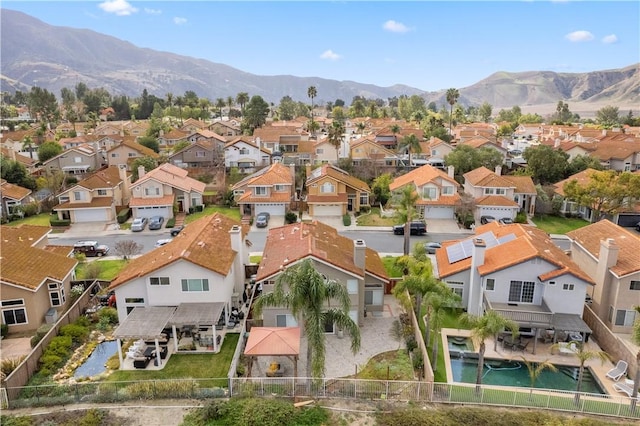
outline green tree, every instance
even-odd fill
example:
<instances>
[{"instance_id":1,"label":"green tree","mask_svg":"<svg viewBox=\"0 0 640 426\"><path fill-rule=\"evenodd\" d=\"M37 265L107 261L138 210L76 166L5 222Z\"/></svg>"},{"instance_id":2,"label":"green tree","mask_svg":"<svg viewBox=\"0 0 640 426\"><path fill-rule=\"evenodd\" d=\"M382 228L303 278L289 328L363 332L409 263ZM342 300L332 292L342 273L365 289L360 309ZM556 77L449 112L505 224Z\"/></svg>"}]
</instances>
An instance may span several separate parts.
<instances>
[{"instance_id":1,"label":"green tree","mask_svg":"<svg viewBox=\"0 0 640 426\"><path fill-rule=\"evenodd\" d=\"M331 145L336 149L336 163L339 159L339 152L343 139L343 135L345 131L345 127L343 123L339 121L334 120L329 130L328 135L328 140Z\"/></svg>"},{"instance_id":2,"label":"green tree","mask_svg":"<svg viewBox=\"0 0 640 426\"><path fill-rule=\"evenodd\" d=\"M394 295L403 305L411 308L418 319L419 317L424 296L429 292L435 290L438 282L433 273L433 268L424 248L424 245L416 244L413 256L407 255L402 256L396 261L398 266L402 268L404 272L403 280L397 283L394 287L392 291ZM407 291L414 300L406 300ZM425 333L429 332L425 327ZM428 339L428 334L425 338Z\"/></svg>"},{"instance_id":3,"label":"green tree","mask_svg":"<svg viewBox=\"0 0 640 426\"><path fill-rule=\"evenodd\" d=\"M38 147L38 156L39 162L43 163L52 158L62 153L64 148L58 143L53 141L49 141L44 143Z\"/></svg>"},{"instance_id":4,"label":"green tree","mask_svg":"<svg viewBox=\"0 0 640 426\"><path fill-rule=\"evenodd\" d=\"M411 156L412 152L417 153L421 153L422 151L420 144L420 140L418 138L415 134L411 133L403 138L400 142L398 148L401 151L406 151L408 154L408 163L409 167L412 167Z\"/></svg>"},{"instance_id":5,"label":"green tree","mask_svg":"<svg viewBox=\"0 0 640 426\"><path fill-rule=\"evenodd\" d=\"M453 88L449 88L446 92L446 98L447 102L450 106L449 123L449 128L452 129L453 107L456 103L460 95L459 91L457 89Z\"/></svg>"},{"instance_id":6,"label":"green tree","mask_svg":"<svg viewBox=\"0 0 640 426\"><path fill-rule=\"evenodd\" d=\"M605 106L596 112L596 120L599 124L605 128L609 128L621 126L620 125L621 122L619 114L619 108L612 106Z\"/></svg>"},{"instance_id":7,"label":"green tree","mask_svg":"<svg viewBox=\"0 0 640 426\"><path fill-rule=\"evenodd\" d=\"M302 323L307 340L307 368L313 377L319 378L324 376L325 366L325 324L334 324L337 328L345 331L351 339L351 349L354 354L360 349L360 333L358 325L349 317L350 298L345 286L334 280L327 280L316 270L312 261L307 259L298 264L290 267L277 277L272 292L262 294L254 301L254 312L259 316L265 307L282 307L290 310L292 315Z\"/></svg>"},{"instance_id":8,"label":"green tree","mask_svg":"<svg viewBox=\"0 0 640 426\"><path fill-rule=\"evenodd\" d=\"M250 98L248 93L244 92L239 92L236 97L236 102L240 107L241 112L244 116L244 111L245 105L249 102Z\"/></svg>"},{"instance_id":9,"label":"green tree","mask_svg":"<svg viewBox=\"0 0 640 426\"><path fill-rule=\"evenodd\" d=\"M556 366L548 360L549 359L539 362L533 362L528 360L522 355L521 358L525 364L527 368L530 380L530 395L529 399L532 400L533 390L534 386L535 388L535 383L542 372L547 369L556 372L557 370Z\"/></svg>"},{"instance_id":10,"label":"green tree","mask_svg":"<svg viewBox=\"0 0 640 426\"><path fill-rule=\"evenodd\" d=\"M312 122L314 116L313 112L314 108L314 98L317 97L317 88L314 86L310 86L307 91L308 96L311 100L311 116Z\"/></svg>"},{"instance_id":11,"label":"green tree","mask_svg":"<svg viewBox=\"0 0 640 426\"><path fill-rule=\"evenodd\" d=\"M489 103L485 102L478 108L478 113L482 122L488 123L490 120L492 113L492 108L493 108Z\"/></svg>"},{"instance_id":12,"label":"green tree","mask_svg":"<svg viewBox=\"0 0 640 426\"><path fill-rule=\"evenodd\" d=\"M565 183L563 188L566 197L582 206L589 206L596 214L593 221L598 221L607 215L614 215L624 208L631 207L635 200L640 199L640 175L629 172L625 172L619 173L613 170L607 170L603 171L595 171L590 173L588 182L581 184L575 179Z\"/></svg>"},{"instance_id":13,"label":"green tree","mask_svg":"<svg viewBox=\"0 0 640 426\"><path fill-rule=\"evenodd\" d=\"M134 160L131 165L132 173L132 182L137 181L139 177L138 172L138 168L143 165L145 172L149 172L157 167L157 161L151 157L146 156L144 157L139 157Z\"/></svg>"},{"instance_id":14,"label":"green tree","mask_svg":"<svg viewBox=\"0 0 640 426\"><path fill-rule=\"evenodd\" d=\"M545 144L525 149L523 157L527 162L526 170L537 183L544 185L557 182L561 180L565 177L568 166L568 161L569 155L559 149L555 149Z\"/></svg>"},{"instance_id":15,"label":"green tree","mask_svg":"<svg viewBox=\"0 0 640 426\"><path fill-rule=\"evenodd\" d=\"M191 145L191 143L187 140L182 140L174 145L172 150L174 154L175 153L176 153Z\"/></svg>"},{"instance_id":16,"label":"green tree","mask_svg":"<svg viewBox=\"0 0 640 426\"><path fill-rule=\"evenodd\" d=\"M339 106L334 106L331 112L331 117L335 120L342 122L344 122L347 116L345 112L343 107Z\"/></svg>"},{"instance_id":17,"label":"green tree","mask_svg":"<svg viewBox=\"0 0 640 426\"><path fill-rule=\"evenodd\" d=\"M152 150L157 153L159 153L159 143L157 137L153 136L143 136L138 139L138 143Z\"/></svg>"},{"instance_id":18,"label":"green tree","mask_svg":"<svg viewBox=\"0 0 640 426\"><path fill-rule=\"evenodd\" d=\"M579 362L579 368L576 391L575 400L576 404L579 404L580 400L580 395L583 379L585 363L593 359L598 359L603 363L611 359L605 351L596 350L590 351L586 349L583 342L572 341L567 344L576 348L576 349L573 353ZM551 346L552 350L560 347L560 345L567 343L557 343Z\"/></svg>"},{"instance_id":19,"label":"green tree","mask_svg":"<svg viewBox=\"0 0 640 426\"><path fill-rule=\"evenodd\" d=\"M385 173L375 178L372 185L372 191L374 195L374 199L383 206L387 206L386 205L391 195L389 187L390 183L394 180L390 173Z\"/></svg>"},{"instance_id":20,"label":"green tree","mask_svg":"<svg viewBox=\"0 0 640 426\"><path fill-rule=\"evenodd\" d=\"M247 129L252 133L257 128L262 126L266 121L269 111L269 104L260 96L257 95L252 97L245 107L243 113L243 127Z\"/></svg>"},{"instance_id":21,"label":"green tree","mask_svg":"<svg viewBox=\"0 0 640 426\"><path fill-rule=\"evenodd\" d=\"M454 171L456 176L460 177L466 173L479 167L483 166L491 170L495 170L495 167L503 163L503 157L497 150L489 147L484 147L476 149L467 145L459 145L445 157L445 165L454 167Z\"/></svg>"},{"instance_id":22,"label":"green tree","mask_svg":"<svg viewBox=\"0 0 640 426\"><path fill-rule=\"evenodd\" d=\"M36 180L30 175L25 166L17 161L12 160L0 154L0 177L10 183L33 190L37 188Z\"/></svg>"},{"instance_id":23,"label":"green tree","mask_svg":"<svg viewBox=\"0 0 640 426\"><path fill-rule=\"evenodd\" d=\"M278 114L280 120L287 120L285 121L291 120L295 118L296 108L296 102L289 96L284 96L280 101L278 108Z\"/></svg>"},{"instance_id":24,"label":"green tree","mask_svg":"<svg viewBox=\"0 0 640 426\"><path fill-rule=\"evenodd\" d=\"M471 338L475 345L479 346L478 367L477 371L476 384L481 386L482 382L482 374L484 366L484 358L486 347L485 341L490 337L494 337L497 343L496 336L505 330L509 330L514 337L518 335L519 327L517 323L511 320L505 318L495 311L491 310L480 316L476 316L466 313L462 317L462 323L471 329Z\"/></svg>"},{"instance_id":25,"label":"green tree","mask_svg":"<svg viewBox=\"0 0 640 426\"><path fill-rule=\"evenodd\" d=\"M24 150L28 150L30 155L30 158L33 159L33 152L32 148L34 144L32 138L28 135L24 137L22 142L22 146Z\"/></svg>"},{"instance_id":26,"label":"green tree","mask_svg":"<svg viewBox=\"0 0 640 426\"><path fill-rule=\"evenodd\" d=\"M217 98L216 101L215 105L218 109L219 117L222 118L223 114L222 112L224 107L226 106L226 102L225 99L221 98Z\"/></svg>"},{"instance_id":27,"label":"green tree","mask_svg":"<svg viewBox=\"0 0 640 426\"><path fill-rule=\"evenodd\" d=\"M58 104L55 95L47 90L36 86L34 86L28 94L27 105L32 116L44 123L52 122L56 116L59 116Z\"/></svg>"},{"instance_id":28,"label":"green tree","mask_svg":"<svg viewBox=\"0 0 640 426\"><path fill-rule=\"evenodd\" d=\"M578 155L570 160L568 164L566 175L571 176L585 170L590 168L596 170L603 170L603 167L598 159L589 155Z\"/></svg>"},{"instance_id":29,"label":"green tree","mask_svg":"<svg viewBox=\"0 0 640 426\"><path fill-rule=\"evenodd\" d=\"M443 281L438 281L432 290L426 296L424 300L427 310L426 314L424 318L425 324L425 334L431 330L433 335L432 350L432 367L433 371L437 371L437 363L440 337L440 331L445 320L447 312L452 308L458 307L461 301L460 296L452 292L450 288ZM426 344L429 345L428 334Z\"/></svg>"},{"instance_id":30,"label":"green tree","mask_svg":"<svg viewBox=\"0 0 640 426\"><path fill-rule=\"evenodd\" d=\"M404 255L407 256L410 251L410 225L416 216L416 211L415 206L418 199L418 195L412 183L402 188L399 194L397 210L397 216L404 225L405 226L404 233Z\"/></svg>"}]
</instances>

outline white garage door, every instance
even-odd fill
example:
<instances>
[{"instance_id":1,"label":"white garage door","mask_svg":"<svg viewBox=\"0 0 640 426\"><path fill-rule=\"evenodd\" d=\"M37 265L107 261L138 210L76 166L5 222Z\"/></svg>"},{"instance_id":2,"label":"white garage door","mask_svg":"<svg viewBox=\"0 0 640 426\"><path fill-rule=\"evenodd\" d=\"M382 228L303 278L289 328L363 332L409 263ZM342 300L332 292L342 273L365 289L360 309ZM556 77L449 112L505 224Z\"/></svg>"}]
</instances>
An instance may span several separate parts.
<instances>
[{"instance_id":1,"label":"white garage door","mask_svg":"<svg viewBox=\"0 0 640 426\"><path fill-rule=\"evenodd\" d=\"M108 221L107 210L103 209L85 209L81 210L75 210L75 222L78 223L89 222Z\"/></svg>"},{"instance_id":2,"label":"white garage door","mask_svg":"<svg viewBox=\"0 0 640 426\"><path fill-rule=\"evenodd\" d=\"M273 216L284 216L286 212L285 208L285 204L276 204L256 203L255 206L255 213L256 215L262 212L266 212Z\"/></svg>"},{"instance_id":3,"label":"white garage door","mask_svg":"<svg viewBox=\"0 0 640 426\"><path fill-rule=\"evenodd\" d=\"M482 207L480 210L480 216L492 216L497 219L505 218L509 218L514 219L516 214L516 208L496 207Z\"/></svg>"},{"instance_id":4,"label":"white garage door","mask_svg":"<svg viewBox=\"0 0 640 426\"><path fill-rule=\"evenodd\" d=\"M167 206L161 207L155 206L153 207L138 207L134 213L133 217L141 217L150 218L154 216L161 216L165 218L165 220L169 219L173 217L172 213Z\"/></svg>"},{"instance_id":5,"label":"white garage door","mask_svg":"<svg viewBox=\"0 0 640 426\"><path fill-rule=\"evenodd\" d=\"M454 210L452 207L430 206L426 206L424 210L424 217L428 219L454 219Z\"/></svg>"},{"instance_id":6,"label":"white garage door","mask_svg":"<svg viewBox=\"0 0 640 426\"><path fill-rule=\"evenodd\" d=\"M342 205L315 205L313 209L313 216L342 216Z\"/></svg>"}]
</instances>

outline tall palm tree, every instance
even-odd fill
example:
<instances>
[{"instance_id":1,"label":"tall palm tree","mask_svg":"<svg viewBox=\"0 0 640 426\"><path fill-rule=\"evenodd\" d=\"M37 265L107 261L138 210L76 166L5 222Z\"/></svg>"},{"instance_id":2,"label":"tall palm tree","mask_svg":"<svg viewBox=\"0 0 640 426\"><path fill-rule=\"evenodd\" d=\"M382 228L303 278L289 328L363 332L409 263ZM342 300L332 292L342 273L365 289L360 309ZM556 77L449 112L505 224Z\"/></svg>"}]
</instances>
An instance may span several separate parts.
<instances>
[{"instance_id":1,"label":"tall palm tree","mask_svg":"<svg viewBox=\"0 0 640 426\"><path fill-rule=\"evenodd\" d=\"M286 269L276 280L272 292L261 294L254 303L254 312L259 316L265 307L281 307L289 309L292 315L302 323L307 341L307 367L312 376L316 378L323 377L325 369L325 324L335 324L337 328L345 331L351 337L351 349L354 354L360 349L360 334L358 325L349 317L350 300L348 292L344 285L333 280L327 280L315 269L312 261L308 259ZM330 303L337 303L337 307L332 307Z\"/></svg>"},{"instance_id":2,"label":"tall palm tree","mask_svg":"<svg viewBox=\"0 0 640 426\"><path fill-rule=\"evenodd\" d=\"M185 101L183 97L182 96L178 96L175 101L175 102L178 107L179 111L179 115L181 126L183 125L182 107L185 105Z\"/></svg>"},{"instance_id":3,"label":"tall palm tree","mask_svg":"<svg viewBox=\"0 0 640 426\"><path fill-rule=\"evenodd\" d=\"M314 99L317 95L317 90L315 86L310 86L308 89L307 94L308 96L311 100L311 118L313 122L313 118L314 114L313 113L314 109L314 105L313 101Z\"/></svg>"},{"instance_id":4,"label":"tall palm tree","mask_svg":"<svg viewBox=\"0 0 640 426\"><path fill-rule=\"evenodd\" d=\"M557 370L556 366L547 359L543 361L539 362L532 362L528 360L523 356L521 357L527 368L530 380L530 395L529 399L531 400L533 392L533 388L535 387L535 383L542 372L546 369L556 372Z\"/></svg>"},{"instance_id":5,"label":"tall palm tree","mask_svg":"<svg viewBox=\"0 0 640 426\"><path fill-rule=\"evenodd\" d=\"M401 130L402 130L400 126L396 124L390 126L390 130L394 137L396 146L398 143L397 134L401 132Z\"/></svg>"},{"instance_id":6,"label":"tall palm tree","mask_svg":"<svg viewBox=\"0 0 640 426\"><path fill-rule=\"evenodd\" d=\"M34 143L31 137L27 135L23 138L22 145L23 149L28 150L30 154L30 158L33 159L33 152L32 148Z\"/></svg>"},{"instance_id":7,"label":"tall palm tree","mask_svg":"<svg viewBox=\"0 0 640 426\"><path fill-rule=\"evenodd\" d=\"M403 280L397 283L394 287L392 292L396 298L402 302L406 299L406 291L416 299L412 302L407 304L403 303L403 305L412 305L417 317L419 317L423 298L429 291L434 291L438 281L434 277L431 261L425 256L421 256L417 249L413 257L406 255L399 258L397 264L405 271Z\"/></svg>"},{"instance_id":8,"label":"tall palm tree","mask_svg":"<svg viewBox=\"0 0 640 426\"><path fill-rule=\"evenodd\" d=\"M462 317L462 323L471 329L471 338L475 345L479 345L479 350L478 365L476 383L478 386L482 384L482 379L484 364L484 356L486 348L485 342L487 338L495 336L504 330L510 330L514 337L518 335L519 327L516 322L505 318L495 311L491 310L480 316L476 316L465 313Z\"/></svg>"},{"instance_id":9,"label":"tall palm tree","mask_svg":"<svg viewBox=\"0 0 640 426\"><path fill-rule=\"evenodd\" d=\"M456 103L460 95L459 91L455 88L451 88L446 90L446 99L450 106L449 129L450 133L452 130L452 125L453 107Z\"/></svg>"},{"instance_id":10,"label":"tall palm tree","mask_svg":"<svg viewBox=\"0 0 640 426\"><path fill-rule=\"evenodd\" d=\"M433 330L432 359L432 369L436 372L437 366L437 361L439 346L439 334L447 312L450 308L459 306L461 300L460 296L452 292L445 283L438 281L435 289L428 293L425 298L425 302L427 309L424 319L425 323L425 344L429 346L430 330Z\"/></svg>"},{"instance_id":11,"label":"tall palm tree","mask_svg":"<svg viewBox=\"0 0 640 426\"><path fill-rule=\"evenodd\" d=\"M169 108L171 108L173 105L173 97L174 95L170 92L169 91L166 95L167 103Z\"/></svg>"},{"instance_id":12,"label":"tall palm tree","mask_svg":"<svg viewBox=\"0 0 640 426\"><path fill-rule=\"evenodd\" d=\"M235 104L235 100L232 96L228 96L226 100L226 103L229 109L229 111L232 109Z\"/></svg>"},{"instance_id":13,"label":"tall palm tree","mask_svg":"<svg viewBox=\"0 0 640 426\"><path fill-rule=\"evenodd\" d=\"M364 122L360 122L357 124L357 128L359 132L361 135L363 134L366 127L366 124Z\"/></svg>"},{"instance_id":14,"label":"tall palm tree","mask_svg":"<svg viewBox=\"0 0 640 426\"><path fill-rule=\"evenodd\" d=\"M242 116L244 116L244 109L245 105L249 102L249 94L245 92L241 92L237 94L236 98L236 102L240 107Z\"/></svg>"},{"instance_id":15,"label":"tall palm tree","mask_svg":"<svg viewBox=\"0 0 640 426\"><path fill-rule=\"evenodd\" d=\"M343 139L343 135L345 131L345 125L340 121L334 121L329 129L328 136L328 140L331 145L335 147L336 151L336 163L339 159L339 151Z\"/></svg>"},{"instance_id":16,"label":"tall palm tree","mask_svg":"<svg viewBox=\"0 0 640 426\"><path fill-rule=\"evenodd\" d=\"M215 106L218 108L219 112L219 116L221 120L222 118L222 111L223 109L226 105L226 101L222 98L217 98L216 101Z\"/></svg>"},{"instance_id":17,"label":"tall palm tree","mask_svg":"<svg viewBox=\"0 0 640 426\"><path fill-rule=\"evenodd\" d=\"M408 154L408 164L412 168L411 157L412 152L418 153L422 152L419 139L416 135L412 133L404 137L400 142L399 147L398 146L399 151L406 151Z\"/></svg>"},{"instance_id":18,"label":"tall palm tree","mask_svg":"<svg viewBox=\"0 0 640 426\"><path fill-rule=\"evenodd\" d=\"M418 196L413 185L407 185L401 190L398 208L397 215L405 225L404 234L404 255L407 256L410 251L410 225L416 215L416 211L415 206L418 199Z\"/></svg>"}]
</instances>

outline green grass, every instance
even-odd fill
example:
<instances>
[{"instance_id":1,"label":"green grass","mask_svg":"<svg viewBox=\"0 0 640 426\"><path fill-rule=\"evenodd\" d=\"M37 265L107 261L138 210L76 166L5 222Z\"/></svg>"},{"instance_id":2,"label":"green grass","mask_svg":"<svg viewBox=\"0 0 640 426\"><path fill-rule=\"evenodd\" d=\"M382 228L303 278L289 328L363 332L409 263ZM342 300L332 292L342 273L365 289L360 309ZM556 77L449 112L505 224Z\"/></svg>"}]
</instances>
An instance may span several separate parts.
<instances>
[{"instance_id":1,"label":"green grass","mask_svg":"<svg viewBox=\"0 0 640 426\"><path fill-rule=\"evenodd\" d=\"M409 381L413 380L414 376L412 364L408 354L406 350L401 349L382 353L377 355L370 359L362 370L358 372L358 379L390 380Z\"/></svg>"},{"instance_id":2,"label":"green grass","mask_svg":"<svg viewBox=\"0 0 640 426\"><path fill-rule=\"evenodd\" d=\"M262 256L257 255L255 256L250 256L249 259L250 263L259 264L261 262Z\"/></svg>"},{"instance_id":3,"label":"green grass","mask_svg":"<svg viewBox=\"0 0 640 426\"><path fill-rule=\"evenodd\" d=\"M85 274L84 274L87 264L97 262L101 267L100 273L98 278L104 280L111 280L115 278L118 274L126 265L126 261L121 259L117 259L115 260L96 260L92 262L83 263L78 265L76 269L76 275L78 280L85 279Z\"/></svg>"},{"instance_id":4,"label":"green grass","mask_svg":"<svg viewBox=\"0 0 640 426\"><path fill-rule=\"evenodd\" d=\"M162 379L185 379L190 378L195 379L226 378L240 335L237 333L230 333L225 336L220 353L214 354L172 354L163 370L151 371L129 370L119 370L114 372L108 376L107 381L128 381ZM212 386L225 386L228 384L226 379L212 383Z\"/></svg>"},{"instance_id":5,"label":"green grass","mask_svg":"<svg viewBox=\"0 0 640 426\"><path fill-rule=\"evenodd\" d=\"M530 219L536 224L536 226L549 234L565 234L576 229L589 225L589 222L580 218L569 218L547 215L542 216L535 216Z\"/></svg>"},{"instance_id":6,"label":"green grass","mask_svg":"<svg viewBox=\"0 0 640 426\"><path fill-rule=\"evenodd\" d=\"M394 278L403 277L403 269L399 267L395 264L398 257L385 256L381 259L383 263L389 277Z\"/></svg>"},{"instance_id":7,"label":"green grass","mask_svg":"<svg viewBox=\"0 0 640 426\"><path fill-rule=\"evenodd\" d=\"M438 334L437 343L439 345L438 352L438 358L436 362L436 370L434 373L434 381L439 382L446 382L447 380L443 346L441 337ZM442 324L441 328L446 328L463 329L459 320L459 311L455 310L451 310L447 312ZM423 318L426 313L426 308L424 305L421 310L421 314L418 320L423 338L425 334L425 326ZM425 341L430 358L432 353L432 347ZM431 332L431 339L435 338Z\"/></svg>"},{"instance_id":8,"label":"green grass","mask_svg":"<svg viewBox=\"0 0 640 426\"><path fill-rule=\"evenodd\" d=\"M356 218L356 222L357 226L392 226L398 223L398 219L394 217L384 218L380 216L380 209L374 206L369 213L362 214Z\"/></svg>"},{"instance_id":9,"label":"green grass","mask_svg":"<svg viewBox=\"0 0 640 426\"><path fill-rule=\"evenodd\" d=\"M241 219L240 212L238 208L232 208L217 206L208 206L201 212L197 212L187 215L185 219L185 223L190 223L205 216L208 216L218 212L231 218L239 221Z\"/></svg>"},{"instance_id":10,"label":"green grass","mask_svg":"<svg viewBox=\"0 0 640 426\"><path fill-rule=\"evenodd\" d=\"M36 215L17 220L8 223L9 226L18 226L24 224L41 226L45 226L49 227L50 223L49 221L52 216L48 213L43 213Z\"/></svg>"}]
</instances>

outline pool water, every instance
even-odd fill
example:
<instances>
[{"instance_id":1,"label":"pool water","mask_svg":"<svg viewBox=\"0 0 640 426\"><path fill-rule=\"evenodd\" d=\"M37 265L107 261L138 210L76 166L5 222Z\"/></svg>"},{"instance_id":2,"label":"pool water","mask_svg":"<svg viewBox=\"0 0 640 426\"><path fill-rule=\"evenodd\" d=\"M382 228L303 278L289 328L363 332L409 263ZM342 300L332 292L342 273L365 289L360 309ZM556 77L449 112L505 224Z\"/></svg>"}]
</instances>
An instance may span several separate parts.
<instances>
[{"instance_id":1,"label":"pool water","mask_svg":"<svg viewBox=\"0 0 640 426\"><path fill-rule=\"evenodd\" d=\"M473 344L470 338L466 337L458 336L447 336L448 346L450 352L474 352Z\"/></svg>"},{"instance_id":2,"label":"pool water","mask_svg":"<svg viewBox=\"0 0 640 426\"><path fill-rule=\"evenodd\" d=\"M485 359L482 382L483 384L501 386L530 387L530 378L525 362L494 359ZM556 373L545 368L536 380L534 388L575 391L577 387L578 367L562 365L555 365L557 369ZM476 383L478 358L450 358L451 366L454 381L464 383ZM588 368L584 368L581 392L600 394L606 394Z\"/></svg>"},{"instance_id":3,"label":"pool water","mask_svg":"<svg viewBox=\"0 0 640 426\"><path fill-rule=\"evenodd\" d=\"M117 341L106 341L97 345L94 350L84 363L75 370L74 377L90 377L101 373L106 370L105 364L108 359L117 352Z\"/></svg>"}]
</instances>

